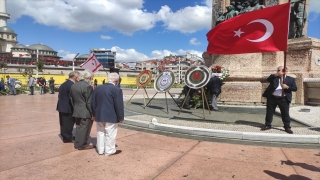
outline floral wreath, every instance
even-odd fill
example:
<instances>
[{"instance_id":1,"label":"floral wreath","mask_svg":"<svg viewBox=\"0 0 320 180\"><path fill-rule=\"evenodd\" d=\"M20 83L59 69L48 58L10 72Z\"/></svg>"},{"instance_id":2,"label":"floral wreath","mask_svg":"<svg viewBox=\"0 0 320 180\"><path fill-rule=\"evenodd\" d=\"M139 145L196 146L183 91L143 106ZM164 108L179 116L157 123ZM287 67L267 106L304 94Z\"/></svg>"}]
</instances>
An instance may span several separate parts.
<instances>
[{"instance_id":1,"label":"floral wreath","mask_svg":"<svg viewBox=\"0 0 320 180\"><path fill-rule=\"evenodd\" d=\"M223 67L216 65L215 65L211 67L212 72L215 73L219 73L219 77L221 81L225 81L226 79L229 75L229 70Z\"/></svg>"}]
</instances>

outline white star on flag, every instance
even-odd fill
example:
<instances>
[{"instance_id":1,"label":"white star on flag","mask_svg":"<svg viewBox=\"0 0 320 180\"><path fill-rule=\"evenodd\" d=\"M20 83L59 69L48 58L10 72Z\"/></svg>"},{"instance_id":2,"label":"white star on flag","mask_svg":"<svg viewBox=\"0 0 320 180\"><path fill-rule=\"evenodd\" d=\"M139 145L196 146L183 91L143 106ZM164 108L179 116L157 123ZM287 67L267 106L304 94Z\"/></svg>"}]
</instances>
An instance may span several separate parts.
<instances>
[{"instance_id":1,"label":"white star on flag","mask_svg":"<svg viewBox=\"0 0 320 180\"><path fill-rule=\"evenodd\" d=\"M234 31L235 33L234 38L236 36L241 37L241 34L245 32L243 32L241 31L241 27L238 31Z\"/></svg>"}]
</instances>

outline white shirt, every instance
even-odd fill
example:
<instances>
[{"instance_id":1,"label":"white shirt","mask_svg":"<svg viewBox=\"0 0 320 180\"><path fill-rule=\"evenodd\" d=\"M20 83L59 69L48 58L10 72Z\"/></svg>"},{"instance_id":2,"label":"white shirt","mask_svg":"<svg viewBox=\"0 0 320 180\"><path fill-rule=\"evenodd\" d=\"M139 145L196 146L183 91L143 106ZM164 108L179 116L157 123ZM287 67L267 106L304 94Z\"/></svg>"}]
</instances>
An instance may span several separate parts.
<instances>
[{"instance_id":1,"label":"white shirt","mask_svg":"<svg viewBox=\"0 0 320 180\"><path fill-rule=\"evenodd\" d=\"M282 85L281 87L282 82L281 84L282 78L279 79L279 84L275 91L273 93L274 96L282 96ZM285 97L285 92L284 95Z\"/></svg>"}]
</instances>

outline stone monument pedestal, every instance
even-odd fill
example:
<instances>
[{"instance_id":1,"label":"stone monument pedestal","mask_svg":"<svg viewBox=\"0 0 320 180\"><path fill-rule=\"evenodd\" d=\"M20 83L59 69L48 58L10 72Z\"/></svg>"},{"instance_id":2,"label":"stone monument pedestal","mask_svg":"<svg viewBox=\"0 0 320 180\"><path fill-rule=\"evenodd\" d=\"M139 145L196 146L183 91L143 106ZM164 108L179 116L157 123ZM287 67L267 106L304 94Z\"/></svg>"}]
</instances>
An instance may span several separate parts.
<instances>
[{"instance_id":1,"label":"stone monument pedestal","mask_svg":"<svg viewBox=\"0 0 320 180\"><path fill-rule=\"evenodd\" d=\"M284 52L270 52L268 53L255 53L231 55L209 55L203 52L203 57L205 60L205 65L209 67L213 65L218 65L229 69L229 76L222 87L222 92L219 100L227 104L258 104L265 103L266 99L262 97L262 94L268 85L269 83L265 80L270 74L275 73L278 66L283 66L284 62ZM309 84L313 89L309 91L307 85L303 80L307 78L320 78L320 40L318 39L307 37L291 39L288 42L287 63L286 65L289 70L289 76L296 78L296 80L298 91L293 93L293 98L292 103L299 104L306 104L308 100L308 93L314 93L315 88ZM313 96L309 99L316 103L320 99Z\"/></svg>"}]
</instances>

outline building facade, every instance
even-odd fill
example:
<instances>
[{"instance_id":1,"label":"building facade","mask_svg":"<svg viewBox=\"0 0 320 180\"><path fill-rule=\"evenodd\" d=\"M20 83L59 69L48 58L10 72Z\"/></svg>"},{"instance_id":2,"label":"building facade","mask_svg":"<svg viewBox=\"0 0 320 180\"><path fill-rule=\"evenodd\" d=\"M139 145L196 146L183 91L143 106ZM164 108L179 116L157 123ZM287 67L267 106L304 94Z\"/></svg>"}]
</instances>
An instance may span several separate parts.
<instances>
[{"instance_id":1,"label":"building facade","mask_svg":"<svg viewBox=\"0 0 320 180\"><path fill-rule=\"evenodd\" d=\"M110 50L98 49L91 49L91 53L94 53L95 56L103 66L103 68L114 68L115 66L116 54L117 53Z\"/></svg>"}]
</instances>

